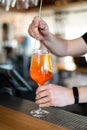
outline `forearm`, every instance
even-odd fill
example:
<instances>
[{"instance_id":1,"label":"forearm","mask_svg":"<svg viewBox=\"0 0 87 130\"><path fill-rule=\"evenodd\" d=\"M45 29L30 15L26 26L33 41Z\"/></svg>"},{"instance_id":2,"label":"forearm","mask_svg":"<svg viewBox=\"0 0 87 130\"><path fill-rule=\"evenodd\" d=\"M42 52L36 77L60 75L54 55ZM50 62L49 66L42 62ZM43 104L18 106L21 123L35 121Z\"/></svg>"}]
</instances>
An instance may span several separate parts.
<instances>
[{"instance_id":1,"label":"forearm","mask_svg":"<svg viewBox=\"0 0 87 130\"><path fill-rule=\"evenodd\" d=\"M45 38L43 38L45 39L41 41L52 53L58 56L66 56L67 54L67 50L68 46L67 48L68 43L67 45L67 40L63 39L58 37L58 38L53 35L54 34L49 33L49 35Z\"/></svg>"},{"instance_id":2,"label":"forearm","mask_svg":"<svg viewBox=\"0 0 87 130\"><path fill-rule=\"evenodd\" d=\"M59 37L54 37L56 36L50 33L49 34L46 38L43 38L45 39L41 41L51 52L58 56L77 56L85 54L87 51L87 45L81 37L71 40L67 40Z\"/></svg>"}]
</instances>

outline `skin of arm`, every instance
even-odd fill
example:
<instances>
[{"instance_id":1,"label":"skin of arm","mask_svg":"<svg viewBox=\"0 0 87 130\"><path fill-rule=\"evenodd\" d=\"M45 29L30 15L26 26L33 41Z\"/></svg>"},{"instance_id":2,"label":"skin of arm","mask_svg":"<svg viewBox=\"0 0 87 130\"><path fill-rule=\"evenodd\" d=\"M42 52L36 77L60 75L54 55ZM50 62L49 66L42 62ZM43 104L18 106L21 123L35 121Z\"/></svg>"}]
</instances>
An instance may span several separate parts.
<instances>
[{"instance_id":1,"label":"skin of arm","mask_svg":"<svg viewBox=\"0 0 87 130\"><path fill-rule=\"evenodd\" d=\"M37 88L36 95L36 102L38 105L39 103L41 107L57 106L61 107L69 105L74 104L74 98L72 88L69 88L57 85L49 84L42 86ZM79 88L78 86L79 98L79 103L83 103L87 102L87 86L80 86Z\"/></svg>"},{"instance_id":2,"label":"skin of arm","mask_svg":"<svg viewBox=\"0 0 87 130\"><path fill-rule=\"evenodd\" d=\"M29 29L28 30L30 35L40 41L41 41L41 43L45 45L51 52L57 56L77 56L85 54L87 51L87 46L85 42L82 38L82 37L77 38L75 39L69 40L63 39L59 37L57 37L51 33L49 31L48 24L47 26L46 22L38 17L35 17L30 25Z\"/></svg>"},{"instance_id":3,"label":"skin of arm","mask_svg":"<svg viewBox=\"0 0 87 130\"><path fill-rule=\"evenodd\" d=\"M37 88L36 95L36 102L38 105L39 103L41 107L57 106L61 106L59 107L69 105L74 103L74 99L72 89L70 88L68 88L61 86L50 84L48 84Z\"/></svg>"},{"instance_id":4,"label":"skin of arm","mask_svg":"<svg viewBox=\"0 0 87 130\"><path fill-rule=\"evenodd\" d=\"M41 44L44 44L51 52L57 56L77 56L85 54L87 51L87 46L85 42L82 37L77 38L75 39L69 40L63 39L59 37L54 36L53 34L49 32L49 30L48 26L44 20L40 19L38 18L40 17L35 17L29 27L28 31L30 35L40 41L41 41ZM56 106L64 106L74 104L74 99L73 92L71 87L69 88L57 85L50 84L46 84L48 85L41 86L37 88L36 95L36 102L38 105L39 103L41 107ZM87 86L80 86L79 88L78 86L79 96L79 101L80 103L87 102Z\"/></svg>"}]
</instances>

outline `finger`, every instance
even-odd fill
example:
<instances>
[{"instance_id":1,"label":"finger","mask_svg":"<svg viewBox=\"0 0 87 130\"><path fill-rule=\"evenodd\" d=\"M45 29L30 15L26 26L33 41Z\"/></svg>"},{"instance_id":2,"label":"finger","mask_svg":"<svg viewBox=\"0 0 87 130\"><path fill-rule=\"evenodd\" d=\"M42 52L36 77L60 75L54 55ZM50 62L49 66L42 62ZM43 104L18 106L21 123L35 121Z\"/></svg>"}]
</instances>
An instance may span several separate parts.
<instances>
[{"instance_id":1,"label":"finger","mask_svg":"<svg viewBox=\"0 0 87 130\"><path fill-rule=\"evenodd\" d=\"M37 88L36 93L37 94L42 91L44 91L48 88L45 86L41 86Z\"/></svg>"},{"instance_id":2,"label":"finger","mask_svg":"<svg viewBox=\"0 0 87 130\"><path fill-rule=\"evenodd\" d=\"M44 21L40 21L39 24L39 28L40 30L44 30L45 31L46 30L48 26L47 25Z\"/></svg>"},{"instance_id":3,"label":"finger","mask_svg":"<svg viewBox=\"0 0 87 130\"><path fill-rule=\"evenodd\" d=\"M46 26L46 24L42 24L38 27L40 28L38 29L45 30Z\"/></svg>"},{"instance_id":4,"label":"finger","mask_svg":"<svg viewBox=\"0 0 87 130\"><path fill-rule=\"evenodd\" d=\"M39 93L36 95L36 100L41 99L39 98L47 97L48 96L48 92L47 91L43 91Z\"/></svg>"},{"instance_id":5,"label":"finger","mask_svg":"<svg viewBox=\"0 0 87 130\"><path fill-rule=\"evenodd\" d=\"M33 37L35 38L39 38L39 35L38 28L33 26L33 24L30 24L30 26L28 30L29 34Z\"/></svg>"},{"instance_id":6,"label":"finger","mask_svg":"<svg viewBox=\"0 0 87 130\"><path fill-rule=\"evenodd\" d=\"M38 100L36 100L37 105L38 104L42 104L46 103L50 101L48 97L43 97L45 98L42 98Z\"/></svg>"},{"instance_id":7,"label":"finger","mask_svg":"<svg viewBox=\"0 0 87 130\"><path fill-rule=\"evenodd\" d=\"M32 22L35 27L38 27L39 23L39 19L36 15L36 18L35 16Z\"/></svg>"},{"instance_id":8,"label":"finger","mask_svg":"<svg viewBox=\"0 0 87 130\"><path fill-rule=\"evenodd\" d=\"M29 27L28 32L34 39L35 37L35 35L33 31L32 32L32 28L30 28Z\"/></svg>"},{"instance_id":9,"label":"finger","mask_svg":"<svg viewBox=\"0 0 87 130\"><path fill-rule=\"evenodd\" d=\"M32 27L34 28L32 28L35 34L36 34L36 38L40 39L40 32L45 33L43 32L47 30L47 25L43 20L36 17L33 21L32 23Z\"/></svg>"}]
</instances>

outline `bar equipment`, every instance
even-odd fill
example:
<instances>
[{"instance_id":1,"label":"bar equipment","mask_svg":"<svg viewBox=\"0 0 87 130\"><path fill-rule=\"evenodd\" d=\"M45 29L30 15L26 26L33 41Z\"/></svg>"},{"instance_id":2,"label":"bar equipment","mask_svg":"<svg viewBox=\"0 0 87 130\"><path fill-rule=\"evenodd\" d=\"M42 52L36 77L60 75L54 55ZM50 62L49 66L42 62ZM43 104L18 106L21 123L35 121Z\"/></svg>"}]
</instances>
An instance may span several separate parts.
<instances>
[{"instance_id":1,"label":"bar equipment","mask_svg":"<svg viewBox=\"0 0 87 130\"><path fill-rule=\"evenodd\" d=\"M18 9L27 9L32 6L37 6L39 1L40 0L0 0L1 5L2 4L6 11L9 11L10 8L16 7Z\"/></svg>"}]
</instances>

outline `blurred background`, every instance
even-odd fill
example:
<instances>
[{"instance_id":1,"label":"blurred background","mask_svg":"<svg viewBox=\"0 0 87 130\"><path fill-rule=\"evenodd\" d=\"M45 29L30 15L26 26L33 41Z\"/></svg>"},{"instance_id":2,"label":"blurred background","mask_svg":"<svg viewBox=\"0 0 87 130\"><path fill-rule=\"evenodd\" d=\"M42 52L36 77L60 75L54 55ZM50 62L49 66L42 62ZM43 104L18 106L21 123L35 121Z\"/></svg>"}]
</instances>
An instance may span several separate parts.
<instances>
[{"instance_id":1,"label":"blurred background","mask_svg":"<svg viewBox=\"0 0 87 130\"><path fill-rule=\"evenodd\" d=\"M35 91L37 87L37 85L31 78L29 74L29 70L31 58L33 52L35 41L28 33L28 28L34 16L38 15L40 0L0 0L0 65L10 67L16 70L27 82L33 89L33 94L24 91L16 92L12 95L15 96L20 96L18 97L34 100L35 95ZM86 32L87 32L87 1L85 0L43 0L43 5L41 15L42 18L48 23L50 31L55 35L58 36L68 39L73 39L82 35ZM53 76L51 80L46 83L49 83L58 84L63 85L67 87L78 86L87 84L87 55L82 56L78 57L69 57L71 56L63 57L57 57L52 54L51 53L52 58L53 68ZM39 42L36 46L38 49L40 46ZM5 83L4 87L7 87ZM2 86L1 82L0 86ZM6 89L5 92L7 92Z\"/></svg>"}]
</instances>

